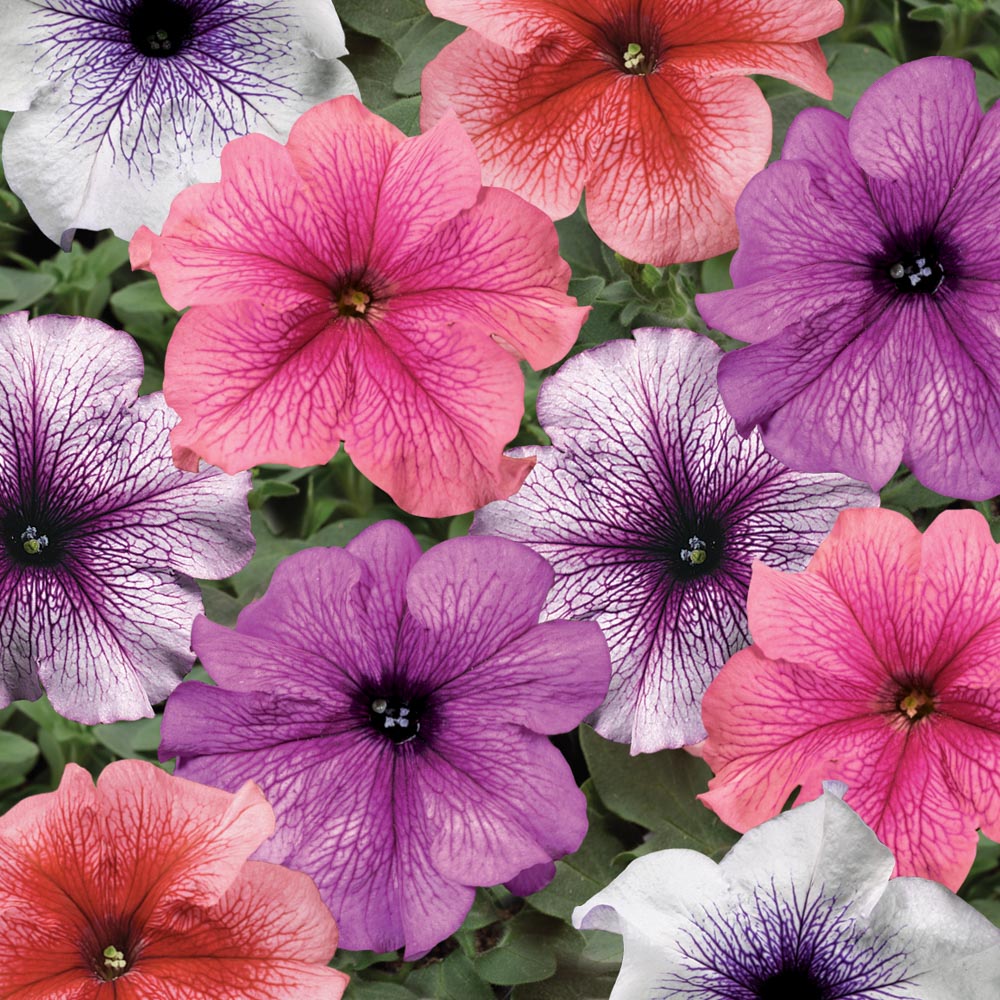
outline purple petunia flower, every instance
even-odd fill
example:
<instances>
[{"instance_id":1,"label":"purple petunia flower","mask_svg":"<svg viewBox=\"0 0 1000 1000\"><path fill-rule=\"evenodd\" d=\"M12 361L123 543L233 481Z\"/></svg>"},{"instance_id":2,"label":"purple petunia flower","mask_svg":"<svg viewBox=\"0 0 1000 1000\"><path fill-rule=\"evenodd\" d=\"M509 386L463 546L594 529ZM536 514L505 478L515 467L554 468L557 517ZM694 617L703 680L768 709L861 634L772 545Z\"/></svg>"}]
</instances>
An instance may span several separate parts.
<instances>
[{"instance_id":1,"label":"purple petunia flower","mask_svg":"<svg viewBox=\"0 0 1000 1000\"><path fill-rule=\"evenodd\" d=\"M516 449L510 454L537 456L537 463L517 495L484 507L474 519L472 534L495 534L528 543L554 566L557 581L544 610L547 617L597 620L609 641L613 670L611 690L592 722L601 736L631 744L633 754L695 743L705 736L699 707L706 687L732 653L747 644L746 598L754 559L782 568L803 568L843 507L878 505L878 497L862 485L838 475L804 475L790 471L766 453L758 435L740 438L718 395L715 375L721 352L711 341L688 330L636 330L634 341L617 340L577 355L541 386L537 413L554 446Z\"/></svg>"},{"instance_id":2,"label":"purple petunia flower","mask_svg":"<svg viewBox=\"0 0 1000 1000\"><path fill-rule=\"evenodd\" d=\"M608 648L596 624L537 620L554 575L543 559L525 547L502 539L460 538L444 542L422 555L415 539L398 522L385 521L368 528L344 549L313 549L291 556L278 567L266 595L241 613L234 632L202 618L195 623L193 645L218 687L189 683L178 688L165 709L161 757L179 756L176 773L230 790L251 779L262 787L277 816L277 833L256 855L312 875L341 927L342 947L390 951L405 944L407 958L419 956L457 929L472 902L475 886L506 882L523 894L540 889L554 874L552 859L577 849L586 831L586 808L567 764L545 735L570 730L603 699L609 676Z\"/></svg>"},{"instance_id":3,"label":"purple petunia flower","mask_svg":"<svg viewBox=\"0 0 1000 1000\"><path fill-rule=\"evenodd\" d=\"M293 122L311 106L334 96L359 93L352 76L337 59L346 54L343 29L329 0L0 0L0 107L17 112L4 137L3 161L8 183L45 234L68 250L76 227L112 230L127 240L142 223L160 229L174 195L192 183L218 180L220 150L230 139L253 131L284 140Z\"/></svg>"},{"instance_id":4,"label":"purple petunia flower","mask_svg":"<svg viewBox=\"0 0 1000 1000\"><path fill-rule=\"evenodd\" d=\"M892 878L893 855L841 798L845 786L827 781L821 798L781 815L748 832L719 864L694 851L677 849L655 852L638 858L606 888L573 912L574 925L623 935L625 960L610 1000L833 1000L994 1000L1000 993L1000 931L975 909L936 882L915 878Z\"/></svg>"},{"instance_id":5,"label":"purple petunia flower","mask_svg":"<svg viewBox=\"0 0 1000 1000\"><path fill-rule=\"evenodd\" d=\"M172 463L169 433L177 418L158 394L135 399L144 369L141 353L132 338L95 320L48 315L29 322L25 312L0 318L0 704L40 697L43 685L56 711L86 724L153 715L151 705L166 698L194 662L190 641L191 624L203 607L195 578L222 578L241 568L254 552L246 496L250 480L208 467L197 473L181 472Z\"/></svg>"},{"instance_id":6,"label":"purple petunia flower","mask_svg":"<svg viewBox=\"0 0 1000 1000\"><path fill-rule=\"evenodd\" d=\"M1000 191L1000 107L984 115L978 103L973 68L961 59L931 58L900 66L872 85L859 100L849 122L829 109L808 109L797 117L787 134L782 157L749 183L737 206L741 245L731 265L735 290L699 296L696 303L708 323L752 345L726 356L719 370L719 388L742 433L759 425L769 450L792 467L810 471L837 470L882 487L903 461L926 486L949 495L981 500L1000 493Z\"/></svg>"}]
</instances>

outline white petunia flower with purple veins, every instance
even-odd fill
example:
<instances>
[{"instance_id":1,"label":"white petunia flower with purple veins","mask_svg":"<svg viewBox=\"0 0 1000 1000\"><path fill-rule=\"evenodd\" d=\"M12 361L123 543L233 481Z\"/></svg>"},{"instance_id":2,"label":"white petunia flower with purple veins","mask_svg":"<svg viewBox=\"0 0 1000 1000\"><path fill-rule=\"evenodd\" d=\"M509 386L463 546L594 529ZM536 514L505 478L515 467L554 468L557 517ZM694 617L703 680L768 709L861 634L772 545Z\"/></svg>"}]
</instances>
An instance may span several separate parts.
<instances>
[{"instance_id":1,"label":"white petunia flower with purple veins","mask_svg":"<svg viewBox=\"0 0 1000 1000\"><path fill-rule=\"evenodd\" d=\"M611 648L613 674L609 694L591 721L602 737L631 744L633 754L693 744L705 737L700 708L705 689L730 656L749 642L746 609L752 562L759 559L775 568L802 569L843 508L878 506L878 494L843 475L794 473L766 453L758 433L740 437L719 396L715 377L722 352L711 341L688 330L635 330L635 341L617 340L579 354L543 383L538 398L538 416L553 446L517 448L508 454L538 458L521 489L508 500L493 502L477 513L471 531L525 542L552 563L557 579L544 610L548 618L596 620Z\"/></svg>"},{"instance_id":2,"label":"white petunia flower with purple veins","mask_svg":"<svg viewBox=\"0 0 1000 1000\"><path fill-rule=\"evenodd\" d=\"M195 662L190 643L192 623L203 607L195 578L216 579L230 575L248 562L254 546L246 500L249 476L230 476L205 465L197 474L178 470L172 462L169 432L178 419L158 393L136 399L144 368L140 349L127 334L90 319L47 315L29 322L26 312L0 318L0 707L15 699L38 699L44 688L54 708L65 716L88 724L152 716L152 705L166 698Z\"/></svg>"},{"instance_id":3,"label":"white petunia flower with purple veins","mask_svg":"<svg viewBox=\"0 0 1000 1000\"><path fill-rule=\"evenodd\" d=\"M1000 993L1000 929L939 883L910 877L890 880L894 856L839 796L845 786L827 782L823 796L750 830L719 864L690 850L664 850L635 859L610 885L573 912L574 926L622 934L625 960L610 1000L917 1000L994 1000Z\"/></svg>"},{"instance_id":4,"label":"white petunia flower with purple veins","mask_svg":"<svg viewBox=\"0 0 1000 1000\"><path fill-rule=\"evenodd\" d=\"M338 59L346 54L344 32L329 0L0 0L0 108L16 112L3 139L3 164L9 186L20 197L41 231L68 250L76 228L109 229L127 240L143 223L159 231L174 196L193 183L218 181L220 149L232 138L253 132L284 140L294 120L314 105L339 95L359 93L353 77Z\"/></svg>"}]
</instances>

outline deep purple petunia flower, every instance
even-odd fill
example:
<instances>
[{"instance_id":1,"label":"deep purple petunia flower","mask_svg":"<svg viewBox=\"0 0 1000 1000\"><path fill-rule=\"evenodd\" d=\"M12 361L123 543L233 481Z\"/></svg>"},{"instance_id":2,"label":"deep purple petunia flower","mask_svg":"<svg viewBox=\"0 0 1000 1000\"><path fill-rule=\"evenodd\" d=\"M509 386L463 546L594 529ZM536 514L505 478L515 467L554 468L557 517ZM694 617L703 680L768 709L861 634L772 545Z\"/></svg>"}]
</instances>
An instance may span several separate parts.
<instances>
[{"instance_id":1,"label":"deep purple petunia flower","mask_svg":"<svg viewBox=\"0 0 1000 1000\"><path fill-rule=\"evenodd\" d=\"M442 543L423 555L409 531L388 520L368 528L344 549L311 549L287 558L277 569L266 596L242 611L234 632L201 618L194 624L193 645L218 687L189 682L177 689L165 709L161 758L179 755L177 774L229 789L251 779L262 787L277 816L277 833L255 856L310 873L340 924L342 947L388 951L405 945L407 958L419 956L456 929L471 905L475 886L506 882L522 894L540 889L554 874L552 859L577 849L586 831L586 806L565 761L544 735L570 730L604 698L610 670L606 643L594 623L537 621L554 575L543 559L525 547L502 539L460 538Z\"/></svg>"},{"instance_id":2,"label":"deep purple petunia flower","mask_svg":"<svg viewBox=\"0 0 1000 1000\"><path fill-rule=\"evenodd\" d=\"M980 500L1000 493L1000 173L1000 107L984 115L978 103L973 68L961 59L931 58L900 66L872 85L859 100L849 122L829 109L808 109L798 116L788 132L781 159L751 181L736 207L741 244L731 266L735 290L699 296L696 302L707 323L753 345L726 356L718 372L721 393L741 432L760 426L768 449L793 468L814 471L835 469L882 487L903 461L927 487L954 496Z\"/></svg>"},{"instance_id":3,"label":"deep purple petunia flower","mask_svg":"<svg viewBox=\"0 0 1000 1000\"><path fill-rule=\"evenodd\" d=\"M45 234L68 250L75 228L111 229L127 240L142 223L160 229L174 196L190 184L219 179L218 154L230 139L253 131L284 140L293 122L312 106L334 96L359 93L353 77L337 58L346 54L343 29L329 0L0 0L0 107L17 112L4 137L3 160L8 183Z\"/></svg>"},{"instance_id":4,"label":"deep purple petunia flower","mask_svg":"<svg viewBox=\"0 0 1000 1000\"><path fill-rule=\"evenodd\" d=\"M609 641L613 670L611 690L592 723L605 738L631 743L633 754L695 743L705 736L699 707L706 687L731 654L748 643L746 604L752 562L758 558L775 567L802 569L844 506L877 506L878 497L860 484L838 475L804 475L790 471L766 453L758 435L739 437L716 391L716 371L721 352L711 341L688 330L636 330L634 341L617 340L577 355L541 386L537 413L554 446L517 449L511 454L536 456L537 463L517 495L481 509L472 525L473 534L494 534L526 542L554 566L557 581L544 610L549 617L597 620Z\"/></svg>"},{"instance_id":5,"label":"deep purple petunia flower","mask_svg":"<svg viewBox=\"0 0 1000 1000\"><path fill-rule=\"evenodd\" d=\"M254 551L246 500L249 476L229 476L205 465L199 473L182 472L173 465L168 433L177 420L159 393L135 399L143 373L142 355L132 338L95 320L48 315L31 321L22 313L0 317L0 705L41 696L43 686L57 712L89 724L153 715L151 705L166 698L194 662L190 646L191 624L203 607L194 577L221 579L242 567Z\"/></svg>"}]
</instances>

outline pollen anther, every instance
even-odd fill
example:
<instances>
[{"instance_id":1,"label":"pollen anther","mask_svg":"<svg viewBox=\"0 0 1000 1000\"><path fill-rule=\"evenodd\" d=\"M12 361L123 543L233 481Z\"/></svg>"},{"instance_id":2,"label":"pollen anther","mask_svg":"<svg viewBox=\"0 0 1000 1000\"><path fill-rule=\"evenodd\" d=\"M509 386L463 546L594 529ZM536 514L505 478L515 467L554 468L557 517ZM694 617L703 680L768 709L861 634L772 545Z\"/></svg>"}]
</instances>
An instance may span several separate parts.
<instances>
[{"instance_id":1,"label":"pollen anther","mask_svg":"<svg viewBox=\"0 0 1000 1000\"><path fill-rule=\"evenodd\" d=\"M645 57L639 44L630 42L624 54L624 64L625 68L633 72L640 71L641 64L645 61Z\"/></svg>"}]
</instances>

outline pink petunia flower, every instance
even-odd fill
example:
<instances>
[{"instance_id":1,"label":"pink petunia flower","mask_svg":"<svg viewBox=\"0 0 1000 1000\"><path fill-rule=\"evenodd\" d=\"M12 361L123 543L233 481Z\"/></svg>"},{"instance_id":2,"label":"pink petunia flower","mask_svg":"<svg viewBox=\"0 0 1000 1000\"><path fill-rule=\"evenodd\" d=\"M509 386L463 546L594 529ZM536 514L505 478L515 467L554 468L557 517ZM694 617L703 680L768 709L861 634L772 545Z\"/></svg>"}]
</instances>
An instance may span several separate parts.
<instances>
[{"instance_id":1,"label":"pink petunia flower","mask_svg":"<svg viewBox=\"0 0 1000 1000\"><path fill-rule=\"evenodd\" d=\"M453 108L482 158L486 180L517 192L556 219L572 213L585 186L588 219L599 237L613 249L631 258L660 265L711 257L737 245L734 204L749 179L766 165L771 146L771 114L763 95L747 74L760 73L781 78L828 99L833 92L817 37L840 26L844 12L837 0L427 0L432 13L472 28L446 47L425 69L422 79L421 125L427 129Z\"/></svg>"},{"instance_id":2,"label":"pink petunia flower","mask_svg":"<svg viewBox=\"0 0 1000 1000\"><path fill-rule=\"evenodd\" d=\"M755 563L747 606L754 645L730 658L706 694L702 707L708 736L703 755L716 773L702 799L728 824L743 832L777 814L797 785L799 803L818 797L825 778L847 782L847 800L896 856L898 874L933 878L956 890L969 870L976 851L976 828L1000 840L1000 550L981 515L969 510L943 512L922 535L905 517L885 509L845 510L803 573L783 573Z\"/></svg>"},{"instance_id":3,"label":"pink petunia flower","mask_svg":"<svg viewBox=\"0 0 1000 1000\"><path fill-rule=\"evenodd\" d=\"M519 357L538 369L559 361L572 345L587 314L566 293L571 270L559 256L555 227L542 213L508 191L484 187L473 146L454 118L413 139L346 96L311 109L293 126L286 146L257 134L235 140L223 150L221 183L191 187L176 198L160 238L143 227L131 242L133 265L155 271L166 299L175 307L193 306L177 326L167 352L164 393L182 419L172 436L177 463L188 468L198 453L230 472L268 461L301 466L327 462L342 440L359 469L409 512L436 517L465 511L515 492L534 462L503 457L502 448L516 434L524 406Z\"/></svg>"},{"instance_id":4,"label":"pink petunia flower","mask_svg":"<svg viewBox=\"0 0 1000 1000\"><path fill-rule=\"evenodd\" d=\"M235 795L169 775L149 763L131 760L109 764L95 784L86 770L69 763L57 792L25 798L0 819L0 998L15 1000L340 1000L348 977L326 966L337 945L337 926L308 876L271 864L246 859L274 831L274 815L257 787L248 782Z\"/></svg>"}]
</instances>

